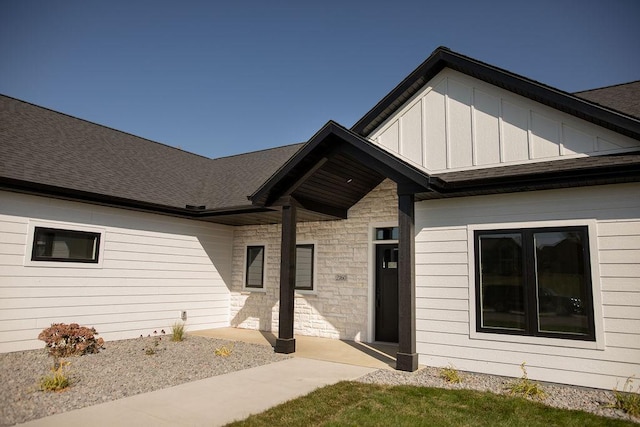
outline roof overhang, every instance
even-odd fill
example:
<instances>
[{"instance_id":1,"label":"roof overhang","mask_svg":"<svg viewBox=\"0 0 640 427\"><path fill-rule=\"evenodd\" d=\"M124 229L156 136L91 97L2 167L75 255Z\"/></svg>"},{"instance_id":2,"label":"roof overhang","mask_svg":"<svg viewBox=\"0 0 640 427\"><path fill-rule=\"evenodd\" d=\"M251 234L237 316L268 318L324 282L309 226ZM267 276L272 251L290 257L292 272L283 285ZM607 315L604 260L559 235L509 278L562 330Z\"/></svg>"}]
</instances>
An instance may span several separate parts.
<instances>
[{"instance_id":1,"label":"roof overhang","mask_svg":"<svg viewBox=\"0 0 640 427\"><path fill-rule=\"evenodd\" d=\"M234 226L281 223L281 204L294 202L299 208L298 218L299 222L332 220L346 218L348 209L388 177L397 183L399 193L416 194L416 201L471 196L634 182L640 182L640 152L614 155L586 157L480 169L440 173L429 176L334 122L329 122L287 163L251 196L252 204L221 209L182 208L148 203L37 183L0 177L0 189L67 200L128 209Z\"/></svg>"},{"instance_id":2,"label":"roof overhang","mask_svg":"<svg viewBox=\"0 0 640 427\"><path fill-rule=\"evenodd\" d=\"M337 219L347 217L347 211L387 177L397 183L399 192L420 193L430 191L430 179L428 175L340 125L330 121L317 132L302 149L284 165L249 198L255 206L269 207L295 202L300 208L332 216Z\"/></svg>"},{"instance_id":3,"label":"roof overhang","mask_svg":"<svg viewBox=\"0 0 640 427\"><path fill-rule=\"evenodd\" d=\"M444 47L439 47L420 65L351 128L354 133L366 137L400 108L409 99L445 68L449 68L533 100L635 139L640 139L640 120L543 84L452 51Z\"/></svg>"},{"instance_id":4,"label":"roof overhang","mask_svg":"<svg viewBox=\"0 0 640 427\"><path fill-rule=\"evenodd\" d=\"M0 190L4 190L18 193L50 197L58 199L111 207L122 208L132 210L152 213L229 225L269 224L280 222L280 216L278 209L259 207L248 204L244 206L229 207L222 209L202 209L190 207L177 207L151 203L90 192L4 177L0 177ZM306 220L325 220L328 218L318 215L306 215Z\"/></svg>"},{"instance_id":5,"label":"roof overhang","mask_svg":"<svg viewBox=\"0 0 640 427\"><path fill-rule=\"evenodd\" d=\"M417 195L415 200L425 200L442 198L472 196L501 193L507 193L612 184L635 182L640 182L640 152L615 155L586 157L561 160L555 160L522 165L516 165L436 174L431 176L432 187L433 191Z\"/></svg>"},{"instance_id":6,"label":"roof overhang","mask_svg":"<svg viewBox=\"0 0 640 427\"><path fill-rule=\"evenodd\" d=\"M575 158L434 174L430 175L409 164L350 130L330 121L311 138L307 144L250 197L254 205L266 208L273 208L288 203L294 203L304 212L324 215L329 219L346 219L348 209L356 203L387 177L397 183L399 194L416 194L416 200L427 200L445 198L587 186L640 181L640 153L633 153Z\"/></svg>"}]
</instances>

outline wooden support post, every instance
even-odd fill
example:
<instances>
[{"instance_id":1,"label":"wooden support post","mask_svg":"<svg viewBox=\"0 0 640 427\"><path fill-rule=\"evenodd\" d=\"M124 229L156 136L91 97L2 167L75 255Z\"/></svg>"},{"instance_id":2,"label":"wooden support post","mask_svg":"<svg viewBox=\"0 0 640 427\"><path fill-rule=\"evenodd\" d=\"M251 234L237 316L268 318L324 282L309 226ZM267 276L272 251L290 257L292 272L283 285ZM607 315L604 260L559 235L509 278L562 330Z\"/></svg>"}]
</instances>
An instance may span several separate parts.
<instances>
[{"instance_id":1,"label":"wooden support post","mask_svg":"<svg viewBox=\"0 0 640 427\"><path fill-rule=\"evenodd\" d=\"M398 203L399 240L398 279L399 329L399 344L397 358L396 369L411 372L418 370L418 356L416 352L416 341L415 320L416 312L415 289L415 198L414 194L398 194Z\"/></svg>"},{"instance_id":2,"label":"wooden support post","mask_svg":"<svg viewBox=\"0 0 640 427\"><path fill-rule=\"evenodd\" d=\"M280 353L289 354L295 352L295 340L293 336L294 324L294 310L296 259L296 217L297 209L294 203L290 203L282 206L281 260L280 269L280 288L279 319L278 338L276 339L275 352Z\"/></svg>"}]
</instances>

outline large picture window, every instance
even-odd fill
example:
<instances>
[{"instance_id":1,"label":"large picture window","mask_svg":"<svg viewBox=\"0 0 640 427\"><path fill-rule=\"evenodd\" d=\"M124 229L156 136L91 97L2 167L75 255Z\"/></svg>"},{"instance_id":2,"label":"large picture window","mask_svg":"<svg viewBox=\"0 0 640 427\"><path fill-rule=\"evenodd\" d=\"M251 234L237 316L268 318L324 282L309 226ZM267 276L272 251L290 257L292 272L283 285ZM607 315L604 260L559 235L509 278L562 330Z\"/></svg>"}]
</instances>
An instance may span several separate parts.
<instances>
[{"instance_id":1,"label":"large picture window","mask_svg":"<svg viewBox=\"0 0 640 427\"><path fill-rule=\"evenodd\" d=\"M264 286L264 272L265 246L247 246L246 253L246 265L245 288L251 288L262 289Z\"/></svg>"},{"instance_id":2,"label":"large picture window","mask_svg":"<svg viewBox=\"0 0 640 427\"><path fill-rule=\"evenodd\" d=\"M314 244L302 244L296 246L296 274L295 289L299 290L314 291Z\"/></svg>"},{"instance_id":3,"label":"large picture window","mask_svg":"<svg viewBox=\"0 0 640 427\"><path fill-rule=\"evenodd\" d=\"M475 231L476 301L477 331L588 340L595 340L592 294L587 227L563 227L508 230Z\"/></svg>"},{"instance_id":4,"label":"large picture window","mask_svg":"<svg viewBox=\"0 0 640 427\"><path fill-rule=\"evenodd\" d=\"M98 259L100 240L100 233L40 227L35 227L31 261L67 262L98 263Z\"/></svg>"}]
</instances>

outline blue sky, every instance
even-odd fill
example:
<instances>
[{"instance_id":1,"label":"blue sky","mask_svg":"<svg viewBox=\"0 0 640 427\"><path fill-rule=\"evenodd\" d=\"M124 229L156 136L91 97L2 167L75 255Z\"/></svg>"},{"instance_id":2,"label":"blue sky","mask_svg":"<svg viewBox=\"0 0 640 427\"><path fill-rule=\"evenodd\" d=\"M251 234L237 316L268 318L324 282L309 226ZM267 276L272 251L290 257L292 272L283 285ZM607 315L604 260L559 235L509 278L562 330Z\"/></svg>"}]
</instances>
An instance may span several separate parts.
<instances>
[{"instance_id":1,"label":"blue sky","mask_svg":"<svg viewBox=\"0 0 640 427\"><path fill-rule=\"evenodd\" d=\"M156 0L130 1L68 1L0 0L0 93L212 158L305 141L330 118L349 128L439 45L569 92L615 84L640 79L640 0L468 1L333 1L174 1Z\"/></svg>"}]
</instances>

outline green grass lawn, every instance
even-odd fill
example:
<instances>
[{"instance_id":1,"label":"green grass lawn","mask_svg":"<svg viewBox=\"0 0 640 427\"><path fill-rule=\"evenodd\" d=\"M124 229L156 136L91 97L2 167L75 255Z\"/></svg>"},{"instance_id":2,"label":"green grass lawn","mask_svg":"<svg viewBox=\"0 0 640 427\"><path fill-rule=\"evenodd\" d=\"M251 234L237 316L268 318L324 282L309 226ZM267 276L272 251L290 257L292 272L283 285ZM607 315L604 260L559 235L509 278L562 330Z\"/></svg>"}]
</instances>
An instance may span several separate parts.
<instances>
[{"instance_id":1,"label":"green grass lawn","mask_svg":"<svg viewBox=\"0 0 640 427\"><path fill-rule=\"evenodd\" d=\"M627 426L638 425L631 422L600 417L580 411L561 410L523 399L473 391L404 386L390 386L372 385L353 382L341 382L317 390L303 397L290 401L231 425L236 426L446 426L575 426L583 427L594 426Z\"/></svg>"}]
</instances>

